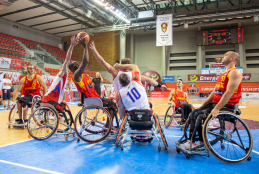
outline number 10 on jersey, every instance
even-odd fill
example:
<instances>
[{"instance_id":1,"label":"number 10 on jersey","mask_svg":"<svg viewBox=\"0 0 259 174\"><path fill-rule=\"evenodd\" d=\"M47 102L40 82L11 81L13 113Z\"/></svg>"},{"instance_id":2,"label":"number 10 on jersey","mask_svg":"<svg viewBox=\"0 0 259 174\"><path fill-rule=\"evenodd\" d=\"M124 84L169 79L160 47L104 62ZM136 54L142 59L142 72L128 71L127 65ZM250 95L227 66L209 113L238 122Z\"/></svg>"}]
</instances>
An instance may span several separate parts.
<instances>
[{"instance_id":1,"label":"number 10 on jersey","mask_svg":"<svg viewBox=\"0 0 259 174\"><path fill-rule=\"evenodd\" d=\"M127 93L127 96L130 97L130 98L134 104L135 100L138 100L141 96L135 87L131 89L131 91Z\"/></svg>"}]
</instances>

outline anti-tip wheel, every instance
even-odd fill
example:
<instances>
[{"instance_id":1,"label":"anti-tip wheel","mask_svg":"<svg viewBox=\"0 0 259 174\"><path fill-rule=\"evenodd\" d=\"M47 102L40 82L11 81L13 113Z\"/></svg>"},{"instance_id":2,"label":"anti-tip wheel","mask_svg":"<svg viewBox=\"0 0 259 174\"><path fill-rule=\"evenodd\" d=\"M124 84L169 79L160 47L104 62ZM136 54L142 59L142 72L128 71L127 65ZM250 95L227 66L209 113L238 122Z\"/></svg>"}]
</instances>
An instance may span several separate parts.
<instances>
[{"instance_id":1,"label":"anti-tip wheel","mask_svg":"<svg viewBox=\"0 0 259 174\"><path fill-rule=\"evenodd\" d=\"M190 154L187 153L186 156L187 160L188 159L190 158Z\"/></svg>"},{"instance_id":2,"label":"anti-tip wheel","mask_svg":"<svg viewBox=\"0 0 259 174\"><path fill-rule=\"evenodd\" d=\"M123 152L124 148L123 145L121 145L121 149Z\"/></svg>"},{"instance_id":3,"label":"anti-tip wheel","mask_svg":"<svg viewBox=\"0 0 259 174\"><path fill-rule=\"evenodd\" d=\"M80 142L80 139L78 137L77 142Z\"/></svg>"},{"instance_id":4,"label":"anti-tip wheel","mask_svg":"<svg viewBox=\"0 0 259 174\"><path fill-rule=\"evenodd\" d=\"M180 149L177 148L176 150L178 154L179 153L181 152Z\"/></svg>"},{"instance_id":5,"label":"anti-tip wheel","mask_svg":"<svg viewBox=\"0 0 259 174\"><path fill-rule=\"evenodd\" d=\"M68 139L68 135L65 135L65 139L67 140Z\"/></svg>"},{"instance_id":6,"label":"anti-tip wheel","mask_svg":"<svg viewBox=\"0 0 259 174\"><path fill-rule=\"evenodd\" d=\"M223 145L221 145L221 149L225 149L225 146Z\"/></svg>"},{"instance_id":7,"label":"anti-tip wheel","mask_svg":"<svg viewBox=\"0 0 259 174\"><path fill-rule=\"evenodd\" d=\"M249 156L247 160L250 161L251 161L252 158Z\"/></svg>"},{"instance_id":8,"label":"anti-tip wheel","mask_svg":"<svg viewBox=\"0 0 259 174\"><path fill-rule=\"evenodd\" d=\"M161 152L161 147L158 147L158 151Z\"/></svg>"}]
</instances>

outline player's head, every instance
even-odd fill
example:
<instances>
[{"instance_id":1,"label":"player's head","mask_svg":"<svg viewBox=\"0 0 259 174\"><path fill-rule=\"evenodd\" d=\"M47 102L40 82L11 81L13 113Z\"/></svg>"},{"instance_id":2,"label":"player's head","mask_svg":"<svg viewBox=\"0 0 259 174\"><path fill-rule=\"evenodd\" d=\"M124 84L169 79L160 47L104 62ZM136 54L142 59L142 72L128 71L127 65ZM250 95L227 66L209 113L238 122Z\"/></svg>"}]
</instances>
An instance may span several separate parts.
<instances>
[{"instance_id":1,"label":"player's head","mask_svg":"<svg viewBox=\"0 0 259 174\"><path fill-rule=\"evenodd\" d=\"M222 62L225 66L231 63L235 65L237 64L240 58L238 53L231 51L227 51L229 52L226 52L222 58Z\"/></svg>"},{"instance_id":2,"label":"player's head","mask_svg":"<svg viewBox=\"0 0 259 174\"><path fill-rule=\"evenodd\" d=\"M182 79L178 79L177 82L177 87L182 87L183 86L183 82Z\"/></svg>"},{"instance_id":3,"label":"player's head","mask_svg":"<svg viewBox=\"0 0 259 174\"><path fill-rule=\"evenodd\" d=\"M69 70L74 73L79 67L79 64L76 62L74 61L70 63L69 66Z\"/></svg>"},{"instance_id":4,"label":"player's head","mask_svg":"<svg viewBox=\"0 0 259 174\"><path fill-rule=\"evenodd\" d=\"M122 73L119 77L119 81L120 83L123 87L127 86L130 82L130 77L126 74Z\"/></svg>"},{"instance_id":5,"label":"player's head","mask_svg":"<svg viewBox=\"0 0 259 174\"><path fill-rule=\"evenodd\" d=\"M100 73L98 71L96 74L96 78L101 77Z\"/></svg>"},{"instance_id":6,"label":"player's head","mask_svg":"<svg viewBox=\"0 0 259 174\"><path fill-rule=\"evenodd\" d=\"M9 75L10 74L6 73L4 75L4 79L8 79Z\"/></svg>"},{"instance_id":7,"label":"player's head","mask_svg":"<svg viewBox=\"0 0 259 174\"><path fill-rule=\"evenodd\" d=\"M121 64L131 64L131 60L128 58L125 58L121 59L120 65Z\"/></svg>"},{"instance_id":8,"label":"player's head","mask_svg":"<svg viewBox=\"0 0 259 174\"><path fill-rule=\"evenodd\" d=\"M34 66L30 65L27 66L27 71L28 75L33 75L34 73Z\"/></svg>"}]
</instances>

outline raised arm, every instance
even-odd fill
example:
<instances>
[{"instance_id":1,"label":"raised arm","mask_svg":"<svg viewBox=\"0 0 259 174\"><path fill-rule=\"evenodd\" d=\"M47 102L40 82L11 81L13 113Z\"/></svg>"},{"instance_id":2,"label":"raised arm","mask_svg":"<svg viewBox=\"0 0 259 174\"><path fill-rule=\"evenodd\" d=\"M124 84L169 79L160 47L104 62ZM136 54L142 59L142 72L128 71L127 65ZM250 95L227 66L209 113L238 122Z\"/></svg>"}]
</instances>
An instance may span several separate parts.
<instances>
[{"instance_id":1,"label":"raised arm","mask_svg":"<svg viewBox=\"0 0 259 174\"><path fill-rule=\"evenodd\" d=\"M14 102L18 96L18 95L22 88L24 84L25 78L24 76L20 81L18 87L14 92L12 102Z\"/></svg>"},{"instance_id":2,"label":"raised arm","mask_svg":"<svg viewBox=\"0 0 259 174\"><path fill-rule=\"evenodd\" d=\"M44 81L41 76L37 75L37 79L41 87L43 87L43 97L47 92L47 87Z\"/></svg>"},{"instance_id":3,"label":"raised arm","mask_svg":"<svg viewBox=\"0 0 259 174\"><path fill-rule=\"evenodd\" d=\"M87 45L84 40L80 39L79 38L79 42L84 48L84 52L82 60L82 62L79 67L75 72L74 75L74 79L76 82L80 82L81 80L81 76L83 72L85 72L86 69L89 62L89 57Z\"/></svg>"},{"instance_id":4,"label":"raised arm","mask_svg":"<svg viewBox=\"0 0 259 174\"><path fill-rule=\"evenodd\" d=\"M167 87L164 85L159 84L158 82L148 77L141 75L141 79L142 81L152 85L158 87L163 90L167 90Z\"/></svg>"},{"instance_id":5,"label":"raised arm","mask_svg":"<svg viewBox=\"0 0 259 174\"><path fill-rule=\"evenodd\" d=\"M59 76L62 77L66 74L68 73L68 68L71 58L72 53L74 46L76 46L78 43L78 41L76 41L76 37L74 36L72 36L71 39L71 44L67 52L66 58L63 64L59 73Z\"/></svg>"},{"instance_id":6,"label":"raised arm","mask_svg":"<svg viewBox=\"0 0 259 174\"><path fill-rule=\"evenodd\" d=\"M119 114L121 119L123 120L123 119L125 115L125 108L123 104L121 99L120 92L117 92L116 96L115 97L115 98L118 108L119 113L118 111Z\"/></svg>"},{"instance_id":7,"label":"raised arm","mask_svg":"<svg viewBox=\"0 0 259 174\"><path fill-rule=\"evenodd\" d=\"M110 64L106 62L103 58L98 52L96 49L94 42L93 40L90 45L90 49L91 49L94 55L98 61L106 70L108 72L114 77L112 78L115 78L118 72L118 71L113 68Z\"/></svg>"}]
</instances>

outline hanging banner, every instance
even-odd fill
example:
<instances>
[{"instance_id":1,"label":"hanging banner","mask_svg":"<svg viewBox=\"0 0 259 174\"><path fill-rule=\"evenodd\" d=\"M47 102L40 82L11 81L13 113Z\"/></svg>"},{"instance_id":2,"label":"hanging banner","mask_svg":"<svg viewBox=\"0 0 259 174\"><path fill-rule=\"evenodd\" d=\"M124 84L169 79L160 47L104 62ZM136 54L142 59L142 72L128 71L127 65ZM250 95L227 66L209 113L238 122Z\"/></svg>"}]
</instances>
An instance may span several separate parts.
<instances>
[{"instance_id":1,"label":"hanging banner","mask_svg":"<svg viewBox=\"0 0 259 174\"><path fill-rule=\"evenodd\" d=\"M172 14L167 14L169 15L159 15L157 16L156 25L156 46L168 46L173 45L173 36L172 17L173 17Z\"/></svg>"}]
</instances>

